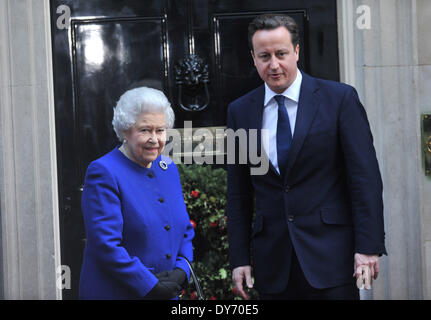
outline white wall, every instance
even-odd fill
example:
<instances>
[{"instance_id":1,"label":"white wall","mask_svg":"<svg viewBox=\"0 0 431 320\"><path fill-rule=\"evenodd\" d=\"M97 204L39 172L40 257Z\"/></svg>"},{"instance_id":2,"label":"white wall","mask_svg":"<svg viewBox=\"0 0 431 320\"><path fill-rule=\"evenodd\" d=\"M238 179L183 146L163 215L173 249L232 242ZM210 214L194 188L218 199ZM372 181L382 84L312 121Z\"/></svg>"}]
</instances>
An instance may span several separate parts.
<instances>
[{"instance_id":1,"label":"white wall","mask_svg":"<svg viewBox=\"0 0 431 320\"><path fill-rule=\"evenodd\" d=\"M381 258L381 276L371 292L364 292L362 296L366 299L416 299L429 298L430 286L430 279L431 253L431 223L430 210L431 180L425 176L422 165L420 129L420 113L426 111L431 112L431 105L425 103L429 100L431 84L430 69L430 17L431 2L426 0L342 0L337 2L338 8L342 80L355 85L366 108L372 129L384 185L386 244L389 256ZM363 12L356 13L356 9L363 4L370 7L370 29L361 29L356 25L357 19L362 17Z\"/></svg>"},{"instance_id":2,"label":"white wall","mask_svg":"<svg viewBox=\"0 0 431 320\"><path fill-rule=\"evenodd\" d=\"M417 33L418 55L418 76L417 99L419 112L431 114L431 34L431 1L427 0L417 0ZM431 299L431 177L423 177L423 168L421 168L421 178L419 179L420 191L421 218L422 232L422 237L423 259L421 267L423 276L423 291L425 299Z\"/></svg>"},{"instance_id":3,"label":"white wall","mask_svg":"<svg viewBox=\"0 0 431 320\"><path fill-rule=\"evenodd\" d=\"M56 266L59 262L59 251L55 140L50 33L49 0L0 0L0 194L2 266L3 299L55 299L61 297L61 292L56 289Z\"/></svg>"}]
</instances>

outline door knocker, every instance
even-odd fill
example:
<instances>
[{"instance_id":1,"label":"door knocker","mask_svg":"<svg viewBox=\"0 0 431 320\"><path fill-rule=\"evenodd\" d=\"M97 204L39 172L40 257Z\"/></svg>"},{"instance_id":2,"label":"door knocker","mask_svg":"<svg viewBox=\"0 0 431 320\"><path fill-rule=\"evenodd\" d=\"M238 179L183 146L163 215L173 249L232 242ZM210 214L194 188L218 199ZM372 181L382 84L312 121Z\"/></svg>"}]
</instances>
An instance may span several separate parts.
<instances>
[{"instance_id":1,"label":"door knocker","mask_svg":"<svg viewBox=\"0 0 431 320\"><path fill-rule=\"evenodd\" d=\"M192 54L181 61L178 62L175 67L176 81L176 85L178 85L178 102L183 110L191 112L196 112L204 110L208 105L210 101L208 86L209 81L208 66L203 59L196 55Z\"/></svg>"}]
</instances>

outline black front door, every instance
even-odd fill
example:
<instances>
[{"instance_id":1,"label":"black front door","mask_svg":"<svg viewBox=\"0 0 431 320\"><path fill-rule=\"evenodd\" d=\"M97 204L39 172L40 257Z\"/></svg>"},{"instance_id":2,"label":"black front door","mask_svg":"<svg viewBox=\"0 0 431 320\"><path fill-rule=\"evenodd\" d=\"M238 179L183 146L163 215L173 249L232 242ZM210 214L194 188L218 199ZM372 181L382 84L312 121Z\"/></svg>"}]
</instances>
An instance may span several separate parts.
<instances>
[{"instance_id":1,"label":"black front door","mask_svg":"<svg viewBox=\"0 0 431 320\"><path fill-rule=\"evenodd\" d=\"M176 128L182 128L185 120L191 120L194 127L225 126L227 104L262 83L254 68L247 42L247 25L257 15L267 12L284 12L296 19L302 33L299 67L304 71L314 76L334 80L339 80L337 33L335 0L249 0L245 1L209 0L51 0L51 6L58 161L60 211L61 261L71 269L71 287L63 288L63 298L68 299L77 298L79 277L85 240L85 234L80 203L85 173L88 164L119 144L111 125L113 109L122 92L140 86L149 86L163 90L171 102L176 114ZM186 80L194 75L197 71L200 81L198 86L190 86ZM192 61L197 65L197 70L190 70L185 63Z\"/></svg>"}]
</instances>

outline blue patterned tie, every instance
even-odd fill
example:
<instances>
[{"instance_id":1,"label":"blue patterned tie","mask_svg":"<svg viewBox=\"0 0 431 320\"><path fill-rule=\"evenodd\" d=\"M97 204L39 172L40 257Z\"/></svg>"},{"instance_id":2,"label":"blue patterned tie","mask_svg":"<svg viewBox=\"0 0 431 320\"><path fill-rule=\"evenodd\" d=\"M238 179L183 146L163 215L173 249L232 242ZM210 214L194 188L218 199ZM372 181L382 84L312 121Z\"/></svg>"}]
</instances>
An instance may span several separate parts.
<instances>
[{"instance_id":1,"label":"blue patterned tie","mask_svg":"<svg viewBox=\"0 0 431 320\"><path fill-rule=\"evenodd\" d=\"M292 137L289 119L286 107L284 102L286 98L282 95L277 95L274 97L278 104L278 114L277 133L276 137L277 141L277 154L278 166L280 171L280 175L284 176L288 158L288 152L292 141Z\"/></svg>"}]
</instances>

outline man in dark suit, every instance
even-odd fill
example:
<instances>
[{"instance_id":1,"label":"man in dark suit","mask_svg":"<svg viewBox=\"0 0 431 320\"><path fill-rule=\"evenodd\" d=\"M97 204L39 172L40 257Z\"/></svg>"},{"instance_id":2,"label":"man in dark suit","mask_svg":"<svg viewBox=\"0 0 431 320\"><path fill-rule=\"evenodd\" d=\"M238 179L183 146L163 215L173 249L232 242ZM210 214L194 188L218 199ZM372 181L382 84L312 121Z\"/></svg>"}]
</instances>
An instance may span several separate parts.
<instances>
[{"instance_id":1,"label":"man in dark suit","mask_svg":"<svg viewBox=\"0 0 431 320\"><path fill-rule=\"evenodd\" d=\"M270 160L269 171L262 175L252 175L252 163L228 165L228 203L227 207L230 260L235 286L244 298L250 298L242 284L252 287L252 274L255 279L255 285L261 299L360 299L354 276L362 276L362 270L369 268L372 278L376 279L379 272L379 256L385 254L382 191L382 183L370 129L365 111L354 88L345 84L314 78L297 69L299 53L299 32L295 21L286 15L260 15L249 26L249 40L255 67L265 84L237 99L229 105L227 127L234 130L245 129L248 133L252 129L265 130L269 137L269 144L263 144L263 151Z\"/></svg>"}]
</instances>

